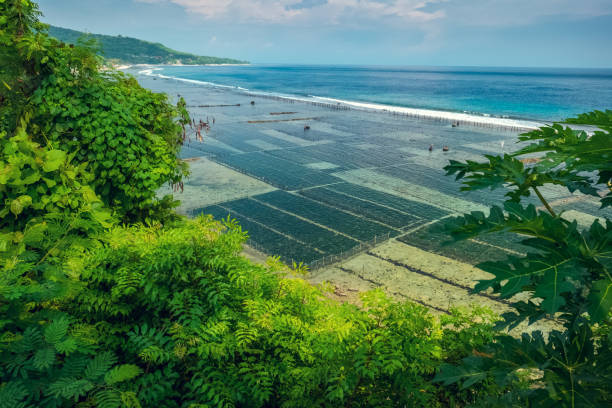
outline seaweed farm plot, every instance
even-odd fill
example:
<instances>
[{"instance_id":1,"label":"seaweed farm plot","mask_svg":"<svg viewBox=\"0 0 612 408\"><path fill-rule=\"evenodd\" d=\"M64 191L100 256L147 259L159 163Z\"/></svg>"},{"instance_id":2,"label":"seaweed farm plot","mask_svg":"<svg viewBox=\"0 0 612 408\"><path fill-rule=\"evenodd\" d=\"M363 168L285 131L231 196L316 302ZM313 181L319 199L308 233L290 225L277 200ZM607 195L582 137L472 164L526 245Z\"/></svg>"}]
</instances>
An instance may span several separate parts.
<instances>
[{"instance_id":1,"label":"seaweed farm plot","mask_svg":"<svg viewBox=\"0 0 612 408\"><path fill-rule=\"evenodd\" d=\"M446 194L479 203L487 205L491 203L500 203L506 200L504 196L506 191L502 189L492 191L486 190L472 191L468 193L460 191L461 185L459 182L455 181L453 177L446 177L443 170L434 169L416 164L412 164L378 169L379 172L394 177L398 179L416 184L428 186L435 186L435 189ZM537 198L532 201L536 204Z\"/></svg>"},{"instance_id":2,"label":"seaweed farm plot","mask_svg":"<svg viewBox=\"0 0 612 408\"><path fill-rule=\"evenodd\" d=\"M526 249L519 244L520 239L511 234L505 234L499 233L482 236L477 239L467 240L451 243L451 238L444 228L442 221L399 237L398 240L406 244L453 259L471 264L476 264L488 261L499 261L505 259L510 253L522 253Z\"/></svg>"},{"instance_id":3,"label":"seaweed farm plot","mask_svg":"<svg viewBox=\"0 0 612 408\"><path fill-rule=\"evenodd\" d=\"M223 207L240 215L246 216L250 219L292 238L305 243L325 253L339 253L352 248L360 243L356 240L314 224L261 203L250 199L242 199L221 204Z\"/></svg>"},{"instance_id":4,"label":"seaweed farm plot","mask_svg":"<svg viewBox=\"0 0 612 408\"><path fill-rule=\"evenodd\" d=\"M337 178L326 173L299 165L283 159L277 158L271 161L269 156L260 152L238 154L216 158L218 161L236 170L244 173L283 189L290 190L295 190L309 187L336 183L342 181Z\"/></svg>"},{"instance_id":5,"label":"seaweed farm plot","mask_svg":"<svg viewBox=\"0 0 612 408\"><path fill-rule=\"evenodd\" d=\"M241 153L241 151L223 143L211 138L207 138L206 143L202 143L197 141L190 141L182 148L181 155L185 152L192 157L203 156L211 157L226 156L232 154Z\"/></svg>"},{"instance_id":6,"label":"seaweed farm plot","mask_svg":"<svg viewBox=\"0 0 612 408\"><path fill-rule=\"evenodd\" d=\"M319 118L312 120L306 120L301 122L269 123L269 128L288 135L297 138L313 143L324 141L329 141L334 139L334 135L328 133L318 129ZM304 127L308 125L308 129Z\"/></svg>"},{"instance_id":7,"label":"seaweed farm plot","mask_svg":"<svg viewBox=\"0 0 612 408\"><path fill-rule=\"evenodd\" d=\"M393 209L417 216L420 218L430 221L441 218L449 214L449 212L427 204L402 198L395 195L386 193L365 187L350 183L339 183L328 187L331 190L378 204L393 208Z\"/></svg>"},{"instance_id":8,"label":"seaweed farm plot","mask_svg":"<svg viewBox=\"0 0 612 408\"><path fill-rule=\"evenodd\" d=\"M413 155L397 150L373 149L362 149L352 144L340 143L330 143L296 148L292 149L292 153L315 158L316 161L329 162L338 166L338 170L345 170L374 167L381 167L397 165L403 162L406 163L408 158ZM284 152L272 152L272 154L279 155Z\"/></svg>"},{"instance_id":9,"label":"seaweed farm plot","mask_svg":"<svg viewBox=\"0 0 612 408\"><path fill-rule=\"evenodd\" d=\"M320 187L300 191L299 193L305 197L328 204L332 206L355 214L359 214L369 219L377 221L396 229L403 229L414 225L423 221L420 217L402 212L391 208L334 191L328 188Z\"/></svg>"},{"instance_id":10,"label":"seaweed farm plot","mask_svg":"<svg viewBox=\"0 0 612 408\"><path fill-rule=\"evenodd\" d=\"M279 148L284 146L279 146L264 135L261 135L256 129L248 130L243 128L241 124L226 124L221 126L214 125L209 133L208 137L213 139L241 152L253 152L261 150L261 148L248 142L250 140L256 139L264 141Z\"/></svg>"},{"instance_id":11,"label":"seaweed farm plot","mask_svg":"<svg viewBox=\"0 0 612 408\"><path fill-rule=\"evenodd\" d=\"M277 190L276 191L252 197L254 199L273 206L287 212L291 213L352 237L360 241L367 241L372 239L376 236L387 234L396 235L396 231L380 223L357 216L304 197L286 192Z\"/></svg>"},{"instance_id":12,"label":"seaweed farm plot","mask_svg":"<svg viewBox=\"0 0 612 408\"><path fill-rule=\"evenodd\" d=\"M372 140L371 136L404 129L406 124L405 120L399 120L391 116L383 115L370 115L362 113L352 112L344 115L346 119L341 121L334 122L333 127L341 131L354 135L351 139L352 142ZM385 120L376 120L377 116Z\"/></svg>"},{"instance_id":13,"label":"seaweed farm plot","mask_svg":"<svg viewBox=\"0 0 612 408\"><path fill-rule=\"evenodd\" d=\"M196 216L200 214L211 214L217 220L225 219L229 217L238 221L242 229L248 233L250 241L254 242L267 253L280 256L283 261L288 263L297 262L302 262L309 263L324 256L323 252L315 249L308 245L274 231L258 222L254 221L247 217L238 214L230 210L220 206L215 205L193 211L192 215Z\"/></svg>"}]
</instances>

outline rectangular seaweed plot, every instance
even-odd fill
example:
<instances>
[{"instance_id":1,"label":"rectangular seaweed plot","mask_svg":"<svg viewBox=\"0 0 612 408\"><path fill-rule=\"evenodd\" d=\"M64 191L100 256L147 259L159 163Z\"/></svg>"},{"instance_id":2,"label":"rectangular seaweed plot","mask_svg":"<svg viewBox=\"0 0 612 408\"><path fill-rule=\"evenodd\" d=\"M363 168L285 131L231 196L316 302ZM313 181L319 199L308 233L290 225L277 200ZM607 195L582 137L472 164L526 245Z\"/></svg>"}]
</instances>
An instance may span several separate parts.
<instances>
[{"instance_id":1,"label":"rectangular seaweed plot","mask_svg":"<svg viewBox=\"0 0 612 408\"><path fill-rule=\"evenodd\" d=\"M337 121L332 122L335 129L355 135L350 141L363 140L371 140L373 135L404 129L406 126L406 122L402 121L398 121L390 115L380 115L384 120L379 121L375 120L370 120L371 115L364 112L348 111L348 115L344 115Z\"/></svg>"},{"instance_id":2,"label":"rectangular seaweed plot","mask_svg":"<svg viewBox=\"0 0 612 408\"><path fill-rule=\"evenodd\" d=\"M400 237L398 240L412 246L450 258L473 265L488 261L500 261L505 259L510 253L502 248L517 250L521 248L517 241L518 239L510 234L500 234L488 237L484 236L477 239L483 243L468 240L447 244L446 243L452 241L449 233L445 231L441 223L437 223ZM498 246L493 246L494 244L501 245L505 242L504 247Z\"/></svg>"},{"instance_id":3,"label":"rectangular seaweed plot","mask_svg":"<svg viewBox=\"0 0 612 408\"><path fill-rule=\"evenodd\" d=\"M234 155L224 157L216 158L221 162L226 164L233 168L283 189L294 190L303 188L340 182L342 180L323 172L310 169L283 159L277 158L270 161L270 156L260 152Z\"/></svg>"},{"instance_id":4,"label":"rectangular seaweed plot","mask_svg":"<svg viewBox=\"0 0 612 408\"><path fill-rule=\"evenodd\" d=\"M595 217L602 217L612 219L612 207L600 208L600 202L594 198L589 198L583 201L576 202L572 202L554 207L558 212L572 210L574 210L588 214L589 214Z\"/></svg>"},{"instance_id":5,"label":"rectangular seaweed plot","mask_svg":"<svg viewBox=\"0 0 612 408\"><path fill-rule=\"evenodd\" d=\"M387 206L406 213L415 215L423 219L431 221L441 218L449 214L449 212L427 204L406 199L390 194L351 183L341 183L328 187L329 189L355 197L367 200L379 204Z\"/></svg>"},{"instance_id":6,"label":"rectangular seaweed plot","mask_svg":"<svg viewBox=\"0 0 612 408\"><path fill-rule=\"evenodd\" d=\"M208 156L212 154L213 153L207 152L192 148L188 145L184 145L184 147L183 145L179 154L181 159L188 159L198 157Z\"/></svg>"},{"instance_id":7,"label":"rectangular seaweed plot","mask_svg":"<svg viewBox=\"0 0 612 408\"><path fill-rule=\"evenodd\" d=\"M206 141L206 136L207 136L225 144L226 145L243 152L250 152L259 150L256 146L246 143L247 140L258 138L256 130L249 131L244 125L229 124L225 124L219 128L214 125L209 135L203 135Z\"/></svg>"},{"instance_id":8,"label":"rectangular seaweed plot","mask_svg":"<svg viewBox=\"0 0 612 408\"><path fill-rule=\"evenodd\" d=\"M215 143L211 143L208 137L204 143L198 142L194 140L183 146L181 150L181 157L185 159L184 154L188 155L188 157L207 156L217 156L228 155L236 152L225 148Z\"/></svg>"},{"instance_id":9,"label":"rectangular seaweed plot","mask_svg":"<svg viewBox=\"0 0 612 408\"><path fill-rule=\"evenodd\" d=\"M211 214L216 220L225 219L229 216L238 221L243 230L248 232L250 240L256 243L269 255L279 255L284 262L291 262L291 261L308 263L314 260L322 258L323 254L308 246L277 233L256 222L250 220L218 205L214 205L194 211L194 215L205 214Z\"/></svg>"},{"instance_id":10,"label":"rectangular seaweed plot","mask_svg":"<svg viewBox=\"0 0 612 408\"><path fill-rule=\"evenodd\" d=\"M348 170L362 168L391 166L406 162L412 155L395 149L372 149L364 150L347 143L329 143L292 149L292 151L308 156L316 158L316 161L323 161L333 163L339 166L339 170Z\"/></svg>"},{"instance_id":11,"label":"rectangular seaweed plot","mask_svg":"<svg viewBox=\"0 0 612 408\"><path fill-rule=\"evenodd\" d=\"M389 233L392 236L396 234L396 231L380 224L345 212L332 207L327 206L315 201L293 194L278 190L273 192L255 196L254 198L296 215L313 221L319 224L340 232L362 241L368 241L377 236Z\"/></svg>"},{"instance_id":12,"label":"rectangular seaweed plot","mask_svg":"<svg viewBox=\"0 0 612 408\"><path fill-rule=\"evenodd\" d=\"M315 157L309 155L304 153L302 149L292 148L294 149L284 149L280 150L266 151L265 154L269 156L266 160L272 161L280 159L292 162L300 165L304 165L315 162L321 161Z\"/></svg>"},{"instance_id":13,"label":"rectangular seaweed plot","mask_svg":"<svg viewBox=\"0 0 612 408\"><path fill-rule=\"evenodd\" d=\"M249 199L241 199L222 204L226 208L242 215L246 215L252 220L269 227L281 233L294 238L322 251L331 254L336 254L354 247L359 244L357 241L338 234L293 216L277 210L265 205Z\"/></svg>"},{"instance_id":14,"label":"rectangular seaweed plot","mask_svg":"<svg viewBox=\"0 0 612 408\"><path fill-rule=\"evenodd\" d=\"M412 225L416 222L420 221L420 218L414 215L406 214L393 209L382 206L378 204L372 203L325 188L322 187L300 191L299 194L317 201L320 201L337 208L349 211L355 214L361 215L369 219L378 221L391 227L400 229Z\"/></svg>"},{"instance_id":15,"label":"rectangular seaweed plot","mask_svg":"<svg viewBox=\"0 0 612 408\"><path fill-rule=\"evenodd\" d=\"M461 198L489 206L492 203L501 203L505 200L504 195L507 190L499 189L493 191L487 190L481 190L466 192L460 191L461 183L456 181L453 177L446 176L444 171L414 164L383 168L376 170L382 173L415 184L438 190L443 193L456 197Z\"/></svg>"},{"instance_id":16,"label":"rectangular seaweed plot","mask_svg":"<svg viewBox=\"0 0 612 408\"><path fill-rule=\"evenodd\" d=\"M318 142L324 140L333 140L333 135L321 131L317 129L318 121L309 120L311 121L305 121L278 123L274 123L268 124L268 127L291 136L301 139L307 142ZM311 114L295 115L297 117L303 117L312 116L312 112ZM305 124L312 127L309 129L304 129Z\"/></svg>"}]
</instances>

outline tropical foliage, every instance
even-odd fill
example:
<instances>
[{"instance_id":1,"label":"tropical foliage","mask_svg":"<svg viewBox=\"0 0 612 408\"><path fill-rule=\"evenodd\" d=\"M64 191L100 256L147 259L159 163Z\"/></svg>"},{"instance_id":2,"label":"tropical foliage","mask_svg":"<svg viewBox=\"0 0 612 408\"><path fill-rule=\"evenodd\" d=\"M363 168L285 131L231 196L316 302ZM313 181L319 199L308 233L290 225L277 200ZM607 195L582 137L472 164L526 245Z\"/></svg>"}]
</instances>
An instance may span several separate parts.
<instances>
[{"instance_id":1,"label":"tropical foliage","mask_svg":"<svg viewBox=\"0 0 612 408\"><path fill-rule=\"evenodd\" d=\"M36 143L69 152L75 164L88 163L87 169L94 176L89 183L105 204L112 207L126 220L144 219L161 204L155 197L157 189L166 183L179 183L187 169L176 156L184 138L182 127L174 121L181 113L167 103L166 96L153 93L139 86L134 79L115 72L101 72L99 59L88 48L69 46L47 35L44 26L34 20L38 13L36 7L29 1L20 2L7 1L0 3L2 11L0 42L2 50L0 54L3 108L0 118L2 127L9 134L15 131L24 116L28 116L25 130Z\"/></svg>"},{"instance_id":2,"label":"tropical foliage","mask_svg":"<svg viewBox=\"0 0 612 408\"><path fill-rule=\"evenodd\" d=\"M2 104L0 108L0 278L0 407L154 407L429 406L462 405L499 388L487 384L468 390L441 386L432 380L440 363L454 363L492 341L492 315L485 310L455 311L449 316L435 317L423 307L409 303L396 303L381 292L363 293L360 307L330 300L326 288L313 287L291 270L272 258L266 266L252 264L239 255L247 235L230 219L220 224L209 217L189 221L160 210L171 198L156 204L155 192L163 182L178 183L187 171L176 157L188 119L183 101L174 109L164 97L143 89L131 78L99 70L99 59L86 47L71 47L49 37L37 18L37 6L29 0L0 0L0 71Z\"/></svg>"},{"instance_id":3,"label":"tropical foliage","mask_svg":"<svg viewBox=\"0 0 612 408\"><path fill-rule=\"evenodd\" d=\"M504 231L519 234L530 251L526 256L512 256L501 262L487 262L478 266L495 277L476 286L476 291L490 290L513 302L515 312L507 314L501 326L513 327L527 319L530 324L541 319L553 319L564 327L547 335L537 332L523 335L520 340L500 334L490 345L474 355L467 357L461 366L445 365L437 379L448 384L459 382L464 389L491 378L500 386L508 389L503 401L505 405L532 406L602 407L612 405L612 220L603 217L596 219L586 228L556 212L540 190L542 186L556 185L594 197L601 202L602 209L612 205L612 110L581 115L566 122L596 127L591 132L576 130L562 124L556 124L521 135L519 140L528 144L510 156L488 156L485 163L451 161L446 171L463 180L464 190L507 188L507 199L503 207L493 206L488 215L477 211L453 220L449 226L455 239L466 239L482 234ZM522 204L520 200L534 193L542 203L542 208ZM526 166L520 158L529 157L532 164ZM520 301L513 295L522 294Z\"/></svg>"}]
</instances>

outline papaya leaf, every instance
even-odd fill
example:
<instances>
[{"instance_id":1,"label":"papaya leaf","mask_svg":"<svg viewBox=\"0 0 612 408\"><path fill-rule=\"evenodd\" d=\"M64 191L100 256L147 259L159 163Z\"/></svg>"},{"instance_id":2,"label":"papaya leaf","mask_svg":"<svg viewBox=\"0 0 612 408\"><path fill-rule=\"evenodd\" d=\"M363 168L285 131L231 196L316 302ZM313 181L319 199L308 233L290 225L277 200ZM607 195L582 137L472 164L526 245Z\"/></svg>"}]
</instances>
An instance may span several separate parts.
<instances>
[{"instance_id":1,"label":"papaya leaf","mask_svg":"<svg viewBox=\"0 0 612 408\"><path fill-rule=\"evenodd\" d=\"M608 279L606 280L601 280L594 282L588 299L589 301L589 313L594 322L599 322L609 317L612 306L612 280Z\"/></svg>"}]
</instances>

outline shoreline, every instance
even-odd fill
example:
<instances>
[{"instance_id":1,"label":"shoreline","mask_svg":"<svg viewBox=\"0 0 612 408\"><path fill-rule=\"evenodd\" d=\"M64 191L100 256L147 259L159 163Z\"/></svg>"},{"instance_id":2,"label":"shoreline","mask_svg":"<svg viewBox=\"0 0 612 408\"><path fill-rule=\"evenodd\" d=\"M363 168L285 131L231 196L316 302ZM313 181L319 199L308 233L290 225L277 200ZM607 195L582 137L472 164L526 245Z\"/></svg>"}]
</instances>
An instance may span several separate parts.
<instances>
[{"instance_id":1,"label":"shoreline","mask_svg":"<svg viewBox=\"0 0 612 408\"><path fill-rule=\"evenodd\" d=\"M196 67L219 66L249 66L252 64L248 63L240 64L236 63L214 64L189 64L175 63L173 64L131 64L113 65L113 68L120 70L143 67L141 68L168 67Z\"/></svg>"},{"instance_id":2,"label":"shoreline","mask_svg":"<svg viewBox=\"0 0 612 408\"><path fill-rule=\"evenodd\" d=\"M390 105L353 101L324 97L314 97L317 99L324 101L352 107L358 109L368 111L379 111L408 116L418 118L450 121L458 124L471 125L487 125L505 127L512 129L518 129L533 130L545 125L545 122L506 118L501 118L494 116L488 116L448 111L416 108L410 108Z\"/></svg>"},{"instance_id":3,"label":"shoreline","mask_svg":"<svg viewBox=\"0 0 612 408\"><path fill-rule=\"evenodd\" d=\"M530 131L546 125L552 122L505 118L501 117L430 109L412 108L366 102L352 101L334 98L313 96L305 97L277 94L261 91L255 91L238 86L218 84L211 82L177 77L154 73L166 66L178 66L176 65L143 65L132 65L128 68L145 68L136 74L189 83L196 85L228 89L255 97L269 98L291 102L298 102L324 106L334 109L348 109L388 114L426 120L443 121L456 126L460 125L478 127L502 128L512 131ZM231 65L246 65L244 64L227 64Z\"/></svg>"}]
</instances>

